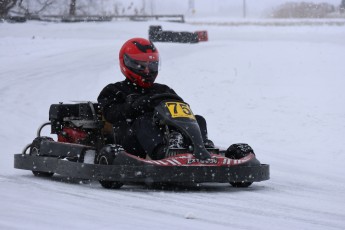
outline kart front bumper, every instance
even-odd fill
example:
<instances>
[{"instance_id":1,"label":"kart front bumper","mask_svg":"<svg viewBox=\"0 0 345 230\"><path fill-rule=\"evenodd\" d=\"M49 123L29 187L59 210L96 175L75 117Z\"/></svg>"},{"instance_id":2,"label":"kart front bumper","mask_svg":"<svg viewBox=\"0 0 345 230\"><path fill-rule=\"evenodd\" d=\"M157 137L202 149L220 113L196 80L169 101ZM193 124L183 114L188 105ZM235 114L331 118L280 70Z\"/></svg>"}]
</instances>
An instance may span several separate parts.
<instances>
[{"instance_id":1,"label":"kart front bumper","mask_svg":"<svg viewBox=\"0 0 345 230\"><path fill-rule=\"evenodd\" d=\"M54 157L33 156L25 154L14 154L14 167L18 169L55 173L65 177L93 180L102 180L122 182L146 182L144 183L157 182L185 183L192 182L196 183L211 182L227 183L230 182L256 182L268 180L270 176L269 165L263 164L252 166L243 166L239 165L233 166L172 166L146 165L103 165L74 162Z\"/></svg>"}]
</instances>

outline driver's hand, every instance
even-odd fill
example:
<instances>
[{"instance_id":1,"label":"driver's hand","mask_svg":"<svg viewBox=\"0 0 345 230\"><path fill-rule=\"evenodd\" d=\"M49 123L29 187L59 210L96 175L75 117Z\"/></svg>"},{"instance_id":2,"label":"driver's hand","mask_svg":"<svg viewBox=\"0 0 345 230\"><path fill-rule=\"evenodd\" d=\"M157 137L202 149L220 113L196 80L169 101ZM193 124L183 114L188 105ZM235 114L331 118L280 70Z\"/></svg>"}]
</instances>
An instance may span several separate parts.
<instances>
[{"instance_id":1,"label":"driver's hand","mask_svg":"<svg viewBox=\"0 0 345 230\"><path fill-rule=\"evenodd\" d=\"M126 102L126 104L131 105L141 96L138 94L131 94L127 96L125 100Z\"/></svg>"},{"instance_id":2,"label":"driver's hand","mask_svg":"<svg viewBox=\"0 0 345 230\"><path fill-rule=\"evenodd\" d=\"M135 100L131 105L131 107L135 110L136 110L144 112L152 110L153 107L152 102L149 95L145 95L135 99L137 100Z\"/></svg>"}]
</instances>

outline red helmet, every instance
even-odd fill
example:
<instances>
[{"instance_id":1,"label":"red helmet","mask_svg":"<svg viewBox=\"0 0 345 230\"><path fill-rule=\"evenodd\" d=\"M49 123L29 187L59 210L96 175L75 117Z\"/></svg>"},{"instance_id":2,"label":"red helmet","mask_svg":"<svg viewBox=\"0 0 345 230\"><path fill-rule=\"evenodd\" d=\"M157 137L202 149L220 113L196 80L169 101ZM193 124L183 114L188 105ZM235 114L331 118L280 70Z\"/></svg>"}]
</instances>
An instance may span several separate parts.
<instances>
[{"instance_id":1,"label":"red helmet","mask_svg":"<svg viewBox=\"0 0 345 230\"><path fill-rule=\"evenodd\" d=\"M119 53L120 67L122 72L126 78L140 86L147 88L152 86L158 74L159 59L159 55L158 51L155 47L152 42L146 39L140 38L133 38L124 43Z\"/></svg>"}]
</instances>

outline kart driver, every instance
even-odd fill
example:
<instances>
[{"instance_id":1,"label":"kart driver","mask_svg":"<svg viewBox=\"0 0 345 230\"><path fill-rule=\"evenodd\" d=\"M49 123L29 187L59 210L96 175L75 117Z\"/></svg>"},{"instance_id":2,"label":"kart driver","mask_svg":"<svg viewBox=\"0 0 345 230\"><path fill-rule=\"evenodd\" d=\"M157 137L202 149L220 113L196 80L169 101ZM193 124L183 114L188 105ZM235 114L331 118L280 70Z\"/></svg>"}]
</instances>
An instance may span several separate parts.
<instances>
[{"instance_id":1,"label":"kart driver","mask_svg":"<svg viewBox=\"0 0 345 230\"><path fill-rule=\"evenodd\" d=\"M120 144L129 153L144 158L148 155L152 159L161 159L165 157L165 152L166 144L164 143L163 132L160 127L153 122L153 111L156 104L150 99L154 95L167 93L177 95L174 90L163 84L155 83L155 80L158 74L159 64L159 54L157 49L151 41L141 38L133 38L124 43L119 53L120 70L126 78L125 80L107 85L101 92L98 98L98 102L102 110L105 120L113 125L116 144ZM206 122L204 118L197 115L196 118L199 124L203 138L206 144L213 147L213 143L207 139Z\"/></svg>"}]
</instances>

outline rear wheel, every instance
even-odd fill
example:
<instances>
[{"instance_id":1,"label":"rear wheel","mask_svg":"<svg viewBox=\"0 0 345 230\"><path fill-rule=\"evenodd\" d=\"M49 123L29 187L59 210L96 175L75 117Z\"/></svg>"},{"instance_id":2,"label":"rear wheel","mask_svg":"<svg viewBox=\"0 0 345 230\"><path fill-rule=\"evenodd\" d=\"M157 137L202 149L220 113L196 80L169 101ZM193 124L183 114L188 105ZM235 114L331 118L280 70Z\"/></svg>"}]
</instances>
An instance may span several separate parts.
<instances>
[{"instance_id":1,"label":"rear wheel","mask_svg":"<svg viewBox=\"0 0 345 230\"><path fill-rule=\"evenodd\" d=\"M55 141L50 137L38 137L34 139L30 147L29 155L36 156L40 156L40 146L42 141ZM51 177L55 174L52 172L47 172L32 170L32 172L35 176L44 177Z\"/></svg>"},{"instance_id":2,"label":"rear wheel","mask_svg":"<svg viewBox=\"0 0 345 230\"><path fill-rule=\"evenodd\" d=\"M106 145L106 146L102 148L97 159L97 163L103 165L112 165L117 155L120 150L120 146L116 145ZM122 187L123 185L123 183L116 181L103 180L99 180L99 181L102 186L103 187L109 189L118 189Z\"/></svg>"},{"instance_id":3,"label":"rear wheel","mask_svg":"<svg viewBox=\"0 0 345 230\"><path fill-rule=\"evenodd\" d=\"M248 187L254 182L230 182L230 183L233 187L242 188Z\"/></svg>"},{"instance_id":4,"label":"rear wheel","mask_svg":"<svg viewBox=\"0 0 345 230\"><path fill-rule=\"evenodd\" d=\"M38 177L51 177L55 174L51 172L36 171L32 171L33 174Z\"/></svg>"}]
</instances>

